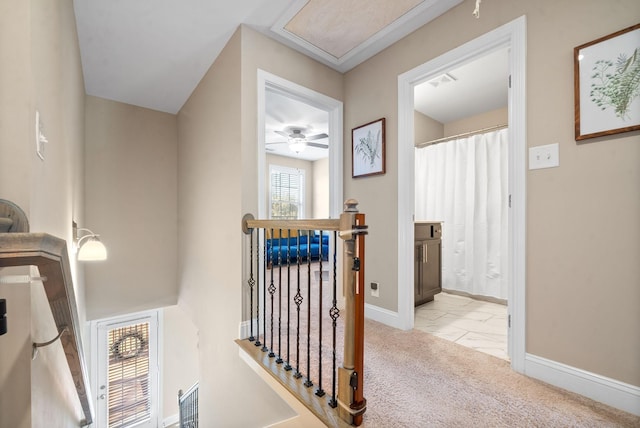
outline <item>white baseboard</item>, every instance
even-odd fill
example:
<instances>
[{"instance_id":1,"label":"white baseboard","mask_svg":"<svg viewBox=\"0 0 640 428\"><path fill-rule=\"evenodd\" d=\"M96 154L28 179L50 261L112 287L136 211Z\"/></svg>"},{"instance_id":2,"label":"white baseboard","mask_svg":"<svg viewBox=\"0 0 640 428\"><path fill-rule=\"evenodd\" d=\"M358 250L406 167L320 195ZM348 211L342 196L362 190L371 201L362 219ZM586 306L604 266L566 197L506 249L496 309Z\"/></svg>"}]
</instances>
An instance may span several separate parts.
<instances>
[{"instance_id":1,"label":"white baseboard","mask_svg":"<svg viewBox=\"0 0 640 428\"><path fill-rule=\"evenodd\" d=\"M238 338L241 339L246 339L250 337L251 335L251 324L249 320L246 320L239 323L239 334ZM254 334L256 334L256 319L254 318L253 320ZM262 323L262 319L260 319L260 327L261 329L263 325Z\"/></svg>"},{"instance_id":2,"label":"white baseboard","mask_svg":"<svg viewBox=\"0 0 640 428\"><path fill-rule=\"evenodd\" d=\"M163 419L162 426L165 427L177 426L180 422L178 413L176 414Z\"/></svg>"},{"instance_id":3,"label":"white baseboard","mask_svg":"<svg viewBox=\"0 0 640 428\"><path fill-rule=\"evenodd\" d=\"M365 317L372 320L379 322L395 328L402 329L402 324L398 312L391 311L377 306L365 303Z\"/></svg>"},{"instance_id":4,"label":"white baseboard","mask_svg":"<svg viewBox=\"0 0 640 428\"><path fill-rule=\"evenodd\" d=\"M249 338L250 334L250 320L246 320L239 323L239 334L238 338L240 339L244 339Z\"/></svg>"},{"instance_id":5,"label":"white baseboard","mask_svg":"<svg viewBox=\"0 0 640 428\"><path fill-rule=\"evenodd\" d=\"M525 355L525 374L550 384L584 396L635 415L640 416L640 387L635 386L570 366L530 354Z\"/></svg>"}]
</instances>

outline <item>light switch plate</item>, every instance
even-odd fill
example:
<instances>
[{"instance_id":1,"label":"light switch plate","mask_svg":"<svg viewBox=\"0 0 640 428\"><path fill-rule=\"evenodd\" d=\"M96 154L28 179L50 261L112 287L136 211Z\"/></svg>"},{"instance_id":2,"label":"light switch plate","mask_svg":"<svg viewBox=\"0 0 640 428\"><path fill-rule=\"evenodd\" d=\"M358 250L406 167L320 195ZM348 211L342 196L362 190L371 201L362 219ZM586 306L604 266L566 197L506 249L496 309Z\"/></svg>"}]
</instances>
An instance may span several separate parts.
<instances>
[{"instance_id":1,"label":"light switch plate","mask_svg":"<svg viewBox=\"0 0 640 428\"><path fill-rule=\"evenodd\" d=\"M559 167L559 145L556 143L552 144L539 146L529 148L529 170L555 167Z\"/></svg>"},{"instance_id":2,"label":"light switch plate","mask_svg":"<svg viewBox=\"0 0 640 428\"><path fill-rule=\"evenodd\" d=\"M43 132L44 132L44 127L41 120L41 117L38 110L36 110L35 121L35 128L36 152L39 158L44 161L44 157L45 145L48 141L46 137Z\"/></svg>"}]
</instances>

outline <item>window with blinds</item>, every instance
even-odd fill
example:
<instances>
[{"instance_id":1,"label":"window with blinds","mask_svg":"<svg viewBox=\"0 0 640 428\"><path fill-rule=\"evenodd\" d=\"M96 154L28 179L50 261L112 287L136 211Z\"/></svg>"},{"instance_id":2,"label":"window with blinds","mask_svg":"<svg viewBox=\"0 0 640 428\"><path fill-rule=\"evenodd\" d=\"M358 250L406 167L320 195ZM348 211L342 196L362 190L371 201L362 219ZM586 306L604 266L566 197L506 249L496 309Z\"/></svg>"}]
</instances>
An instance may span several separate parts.
<instances>
[{"instance_id":1,"label":"window with blinds","mask_svg":"<svg viewBox=\"0 0 640 428\"><path fill-rule=\"evenodd\" d=\"M282 167L283 166L270 165L270 219L283 219L287 220L304 218L304 184L305 174L304 170Z\"/></svg>"},{"instance_id":2,"label":"window with blinds","mask_svg":"<svg viewBox=\"0 0 640 428\"><path fill-rule=\"evenodd\" d=\"M149 419L151 415L151 399L149 387L150 375L149 340L149 322L108 330L108 347L109 351L108 368L108 428L122 428L129 427Z\"/></svg>"}]
</instances>

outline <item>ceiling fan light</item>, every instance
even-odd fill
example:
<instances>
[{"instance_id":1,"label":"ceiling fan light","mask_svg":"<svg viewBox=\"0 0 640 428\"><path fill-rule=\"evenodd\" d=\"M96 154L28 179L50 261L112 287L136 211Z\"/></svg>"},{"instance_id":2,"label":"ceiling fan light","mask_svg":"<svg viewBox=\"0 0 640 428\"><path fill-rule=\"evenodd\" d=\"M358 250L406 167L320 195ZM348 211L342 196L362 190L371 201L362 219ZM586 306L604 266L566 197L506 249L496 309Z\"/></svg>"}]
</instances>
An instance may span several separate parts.
<instances>
[{"instance_id":1,"label":"ceiling fan light","mask_svg":"<svg viewBox=\"0 0 640 428\"><path fill-rule=\"evenodd\" d=\"M290 150L295 152L298 153L302 152L306 149L307 145L307 142L303 139L293 139L289 142L288 146Z\"/></svg>"}]
</instances>

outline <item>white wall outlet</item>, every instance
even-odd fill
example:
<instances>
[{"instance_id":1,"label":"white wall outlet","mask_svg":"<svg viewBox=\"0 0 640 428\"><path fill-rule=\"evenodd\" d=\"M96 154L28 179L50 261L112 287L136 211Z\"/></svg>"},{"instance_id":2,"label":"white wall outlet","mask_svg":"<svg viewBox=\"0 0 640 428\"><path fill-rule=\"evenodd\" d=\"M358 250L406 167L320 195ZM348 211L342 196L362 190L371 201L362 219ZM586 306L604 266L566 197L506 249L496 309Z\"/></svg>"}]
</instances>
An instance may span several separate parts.
<instances>
[{"instance_id":1,"label":"white wall outlet","mask_svg":"<svg viewBox=\"0 0 640 428\"><path fill-rule=\"evenodd\" d=\"M538 146L529 148L529 170L555 167L559 167L559 146L557 142L553 144Z\"/></svg>"},{"instance_id":2,"label":"white wall outlet","mask_svg":"<svg viewBox=\"0 0 640 428\"><path fill-rule=\"evenodd\" d=\"M370 286L371 292L371 296L375 297L379 297L379 283L377 282L371 282Z\"/></svg>"}]
</instances>

